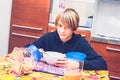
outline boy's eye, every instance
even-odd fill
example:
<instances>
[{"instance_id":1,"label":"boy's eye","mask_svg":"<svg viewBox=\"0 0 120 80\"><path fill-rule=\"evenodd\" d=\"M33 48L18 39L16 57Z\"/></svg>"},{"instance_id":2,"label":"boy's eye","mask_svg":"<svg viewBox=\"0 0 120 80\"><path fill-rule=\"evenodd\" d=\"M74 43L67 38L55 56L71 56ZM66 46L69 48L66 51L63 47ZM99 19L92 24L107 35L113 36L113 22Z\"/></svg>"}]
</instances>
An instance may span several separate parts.
<instances>
[{"instance_id":1,"label":"boy's eye","mask_svg":"<svg viewBox=\"0 0 120 80\"><path fill-rule=\"evenodd\" d=\"M59 24L57 26L61 27L63 26Z\"/></svg>"},{"instance_id":2,"label":"boy's eye","mask_svg":"<svg viewBox=\"0 0 120 80\"><path fill-rule=\"evenodd\" d=\"M70 27L61 25L62 24L57 24L58 27L64 27L66 29L70 29Z\"/></svg>"}]
</instances>

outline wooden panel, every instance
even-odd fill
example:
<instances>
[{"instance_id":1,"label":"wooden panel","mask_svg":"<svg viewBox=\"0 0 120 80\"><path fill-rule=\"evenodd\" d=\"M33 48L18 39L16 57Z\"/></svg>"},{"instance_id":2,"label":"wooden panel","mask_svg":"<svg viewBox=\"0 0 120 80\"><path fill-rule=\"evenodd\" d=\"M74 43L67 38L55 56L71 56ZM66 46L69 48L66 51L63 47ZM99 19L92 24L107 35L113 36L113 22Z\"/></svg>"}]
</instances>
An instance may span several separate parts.
<instances>
[{"instance_id":1,"label":"wooden panel","mask_svg":"<svg viewBox=\"0 0 120 80\"><path fill-rule=\"evenodd\" d=\"M16 26L11 26L13 27L12 32L13 34L13 32L18 33L30 35L34 35L32 36L36 35L34 36L40 36L45 33L47 32L44 31L44 27L38 28L33 27L29 26L31 27L25 26L21 27L22 25L18 27L18 25Z\"/></svg>"},{"instance_id":2,"label":"wooden panel","mask_svg":"<svg viewBox=\"0 0 120 80\"><path fill-rule=\"evenodd\" d=\"M13 49L14 47L21 46L21 47L24 46L24 45L32 42L47 32L48 23L49 19L50 5L50 0L28 0L30 1L26 0L13 0L12 9L11 22L10 26L10 30L9 47L9 54Z\"/></svg>"},{"instance_id":3,"label":"wooden panel","mask_svg":"<svg viewBox=\"0 0 120 80\"><path fill-rule=\"evenodd\" d=\"M106 61L108 65L108 69L110 72L110 76L114 76L120 78L120 61L119 63L120 54L119 49L120 51L120 46L107 44L103 43L95 42L90 42L92 46L96 51L96 52L102 56Z\"/></svg>"},{"instance_id":4,"label":"wooden panel","mask_svg":"<svg viewBox=\"0 0 120 80\"><path fill-rule=\"evenodd\" d=\"M52 32L56 30L56 27L54 26L48 26L48 32Z\"/></svg>"},{"instance_id":5,"label":"wooden panel","mask_svg":"<svg viewBox=\"0 0 120 80\"><path fill-rule=\"evenodd\" d=\"M80 34L88 41L90 41L90 37L91 33L90 31L82 30L76 30L75 33Z\"/></svg>"},{"instance_id":6,"label":"wooden panel","mask_svg":"<svg viewBox=\"0 0 120 80\"><path fill-rule=\"evenodd\" d=\"M27 37L16 35L11 35L12 39L11 40L9 51L9 54L13 49L15 47L22 47L26 45L26 44L30 44L31 43L35 40L38 38L35 38Z\"/></svg>"},{"instance_id":7,"label":"wooden panel","mask_svg":"<svg viewBox=\"0 0 120 80\"><path fill-rule=\"evenodd\" d=\"M47 24L46 23L48 24L48 18L49 14L48 14L50 10L49 11L50 7L50 0L43 0L45 1L41 0L35 0L37 1L32 0L26 1L28 0L13 0L12 16L12 18L13 18L15 19L13 23L25 25L29 26L29 25L31 26L40 27L42 24L42 26Z\"/></svg>"}]
</instances>

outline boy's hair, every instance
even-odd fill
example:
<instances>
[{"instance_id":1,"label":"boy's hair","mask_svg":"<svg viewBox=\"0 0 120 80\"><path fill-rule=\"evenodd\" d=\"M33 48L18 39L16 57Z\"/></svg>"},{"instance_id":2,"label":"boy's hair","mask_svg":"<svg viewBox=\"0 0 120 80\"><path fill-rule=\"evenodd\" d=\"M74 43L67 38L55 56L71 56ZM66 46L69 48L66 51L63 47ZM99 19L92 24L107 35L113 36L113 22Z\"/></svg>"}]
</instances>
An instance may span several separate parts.
<instances>
[{"instance_id":1,"label":"boy's hair","mask_svg":"<svg viewBox=\"0 0 120 80\"><path fill-rule=\"evenodd\" d=\"M79 25L79 16L77 12L73 9L72 8L68 8L66 9L62 12L58 13L58 15L56 16L55 23L56 27L57 25L59 20L65 25L71 28L73 31L77 29Z\"/></svg>"}]
</instances>

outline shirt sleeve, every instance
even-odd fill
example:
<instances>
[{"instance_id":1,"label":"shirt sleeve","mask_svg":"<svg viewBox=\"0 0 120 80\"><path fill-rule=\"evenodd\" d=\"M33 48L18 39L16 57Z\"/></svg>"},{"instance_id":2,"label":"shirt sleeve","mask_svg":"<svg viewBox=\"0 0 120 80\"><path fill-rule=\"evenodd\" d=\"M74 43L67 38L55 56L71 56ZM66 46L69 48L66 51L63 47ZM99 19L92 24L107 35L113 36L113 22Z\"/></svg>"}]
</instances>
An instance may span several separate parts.
<instances>
[{"instance_id":1,"label":"shirt sleeve","mask_svg":"<svg viewBox=\"0 0 120 80\"><path fill-rule=\"evenodd\" d=\"M84 62L84 69L89 70L107 70L107 63L106 62L103 58L103 57L98 54L91 46L86 40L83 40L82 43L83 51L87 56L87 57Z\"/></svg>"}]
</instances>

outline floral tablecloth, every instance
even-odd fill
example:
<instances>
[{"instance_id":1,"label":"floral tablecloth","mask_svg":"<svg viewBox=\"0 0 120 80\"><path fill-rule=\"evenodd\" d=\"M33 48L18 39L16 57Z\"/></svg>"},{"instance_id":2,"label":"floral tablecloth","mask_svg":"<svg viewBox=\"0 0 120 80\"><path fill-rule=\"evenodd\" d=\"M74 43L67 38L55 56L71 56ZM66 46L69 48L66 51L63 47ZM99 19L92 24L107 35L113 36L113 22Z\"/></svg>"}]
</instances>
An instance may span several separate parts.
<instances>
[{"instance_id":1,"label":"floral tablecloth","mask_svg":"<svg viewBox=\"0 0 120 80\"><path fill-rule=\"evenodd\" d=\"M33 71L30 73L25 75L17 76L14 75L9 73L10 68L11 68L10 64L4 57L0 57L0 80L63 80L63 76L60 76L52 74L41 72ZM82 79L80 80L110 80L109 77L109 72L105 70L84 70L82 73Z\"/></svg>"}]
</instances>

